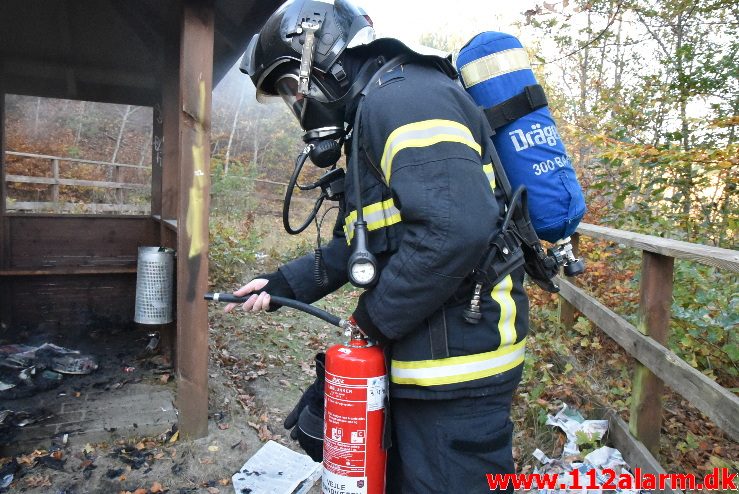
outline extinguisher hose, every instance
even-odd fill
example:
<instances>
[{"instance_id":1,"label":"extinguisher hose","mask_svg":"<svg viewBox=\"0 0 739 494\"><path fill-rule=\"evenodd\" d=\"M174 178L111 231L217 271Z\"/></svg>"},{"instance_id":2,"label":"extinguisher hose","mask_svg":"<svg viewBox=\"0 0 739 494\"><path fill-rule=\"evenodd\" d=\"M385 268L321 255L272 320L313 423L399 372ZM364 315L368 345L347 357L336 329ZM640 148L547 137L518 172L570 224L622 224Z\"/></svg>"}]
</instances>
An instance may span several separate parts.
<instances>
[{"instance_id":1,"label":"extinguisher hose","mask_svg":"<svg viewBox=\"0 0 739 494\"><path fill-rule=\"evenodd\" d=\"M288 298L270 295L271 301L276 304L292 308L306 313L323 320L328 323L338 327L344 327L345 321L338 317L319 308L312 305ZM236 296L230 293L208 293L204 296L205 300L210 300L218 302L233 303L243 303L247 301L249 297L255 293L261 292L255 292L247 296L241 297Z\"/></svg>"}]
</instances>

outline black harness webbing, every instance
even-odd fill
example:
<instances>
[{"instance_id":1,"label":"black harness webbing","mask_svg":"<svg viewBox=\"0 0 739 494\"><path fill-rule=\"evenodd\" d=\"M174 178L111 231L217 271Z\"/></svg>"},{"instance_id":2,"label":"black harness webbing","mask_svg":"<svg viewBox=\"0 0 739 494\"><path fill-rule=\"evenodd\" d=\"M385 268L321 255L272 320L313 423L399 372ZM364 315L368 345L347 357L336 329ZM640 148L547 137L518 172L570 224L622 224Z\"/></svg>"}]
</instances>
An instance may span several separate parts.
<instances>
[{"instance_id":1,"label":"black harness webbing","mask_svg":"<svg viewBox=\"0 0 739 494\"><path fill-rule=\"evenodd\" d=\"M525 86L524 91L495 106L483 110L492 129L496 130L503 126L515 121L536 110L548 105L546 94L540 84Z\"/></svg>"}]
</instances>

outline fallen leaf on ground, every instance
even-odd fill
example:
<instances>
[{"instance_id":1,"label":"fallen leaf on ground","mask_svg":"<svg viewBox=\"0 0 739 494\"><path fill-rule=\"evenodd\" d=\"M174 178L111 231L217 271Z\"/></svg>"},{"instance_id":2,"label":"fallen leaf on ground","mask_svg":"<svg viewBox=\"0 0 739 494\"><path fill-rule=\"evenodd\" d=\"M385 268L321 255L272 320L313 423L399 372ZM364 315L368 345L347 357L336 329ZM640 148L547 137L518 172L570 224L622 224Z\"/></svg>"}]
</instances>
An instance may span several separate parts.
<instances>
[{"instance_id":1,"label":"fallen leaf on ground","mask_svg":"<svg viewBox=\"0 0 739 494\"><path fill-rule=\"evenodd\" d=\"M262 425L258 430L258 436L260 440L260 441L265 442L273 438L273 435L266 425Z\"/></svg>"},{"instance_id":2,"label":"fallen leaf on ground","mask_svg":"<svg viewBox=\"0 0 739 494\"><path fill-rule=\"evenodd\" d=\"M25 483L27 487L47 487L52 485L50 479L48 475L44 476L45 475L38 475L32 475L25 478Z\"/></svg>"},{"instance_id":3,"label":"fallen leaf on ground","mask_svg":"<svg viewBox=\"0 0 739 494\"><path fill-rule=\"evenodd\" d=\"M166 492L162 485L158 482L154 482L150 488L149 491L153 494Z\"/></svg>"}]
</instances>

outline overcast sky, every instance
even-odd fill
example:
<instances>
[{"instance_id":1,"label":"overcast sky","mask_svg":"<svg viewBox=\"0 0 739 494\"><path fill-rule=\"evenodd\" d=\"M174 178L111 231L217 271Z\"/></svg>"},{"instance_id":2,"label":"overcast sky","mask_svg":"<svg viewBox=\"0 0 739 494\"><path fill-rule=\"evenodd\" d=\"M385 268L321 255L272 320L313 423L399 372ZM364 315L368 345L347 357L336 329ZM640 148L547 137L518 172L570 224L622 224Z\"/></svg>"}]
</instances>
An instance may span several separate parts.
<instances>
[{"instance_id":1,"label":"overcast sky","mask_svg":"<svg viewBox=\"0 0 739 494\"><path fill-rule=\"evenodd\" d=\"M373 20L375 28L380 36L389 36L416 42L422 33L435 32L449 30L460 34L465 40L482 31L489 30L508 32L517 35L521 34L515 24L525 22L524 12L537 4L535 0L370 0L359 0L359 4L365 9ZM524 34L521 41L526 42Z\"/></svg>"},{"instance_id":2,"label":"overcast sky","mask_svg":"<svg viewBox=\"0 0 739 494\"><path fill-rule=\"evenodd\" d=\"M465 41L483 31L491 30L511 33L519 37L526 47L533 45L533 40L529 40L526 32L521 32L516 25L525 23L523 12L534 7L538 2L533 0L354 0L364 8L373 20L374 26L379 36L393 37L412 43L418 43L422 34L434 32L453 32ZM223 90L225 86L230 86L229 81L242 77L235 66L218 89Z\"/></svg>"}]
</instances>

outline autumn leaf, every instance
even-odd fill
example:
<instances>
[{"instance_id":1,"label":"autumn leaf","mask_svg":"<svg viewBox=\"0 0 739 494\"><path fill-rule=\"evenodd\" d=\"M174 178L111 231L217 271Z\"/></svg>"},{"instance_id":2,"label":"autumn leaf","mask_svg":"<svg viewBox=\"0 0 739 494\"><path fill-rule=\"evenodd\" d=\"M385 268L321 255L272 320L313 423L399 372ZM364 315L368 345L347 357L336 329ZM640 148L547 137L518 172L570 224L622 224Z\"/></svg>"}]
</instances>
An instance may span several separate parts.
<instances>
[{"instance_id":1,"label":"autumn leaf","mask_svg":"<svg viewBox=\"0 0 739 494\"><path fill-rule=\"evenodd\" d=\"M36 474L38 475L31 475L25 478L24 481L26 486L31 488L46 487L50 487L52 484L48 475Z\"/></svg>"}]
</instances>

